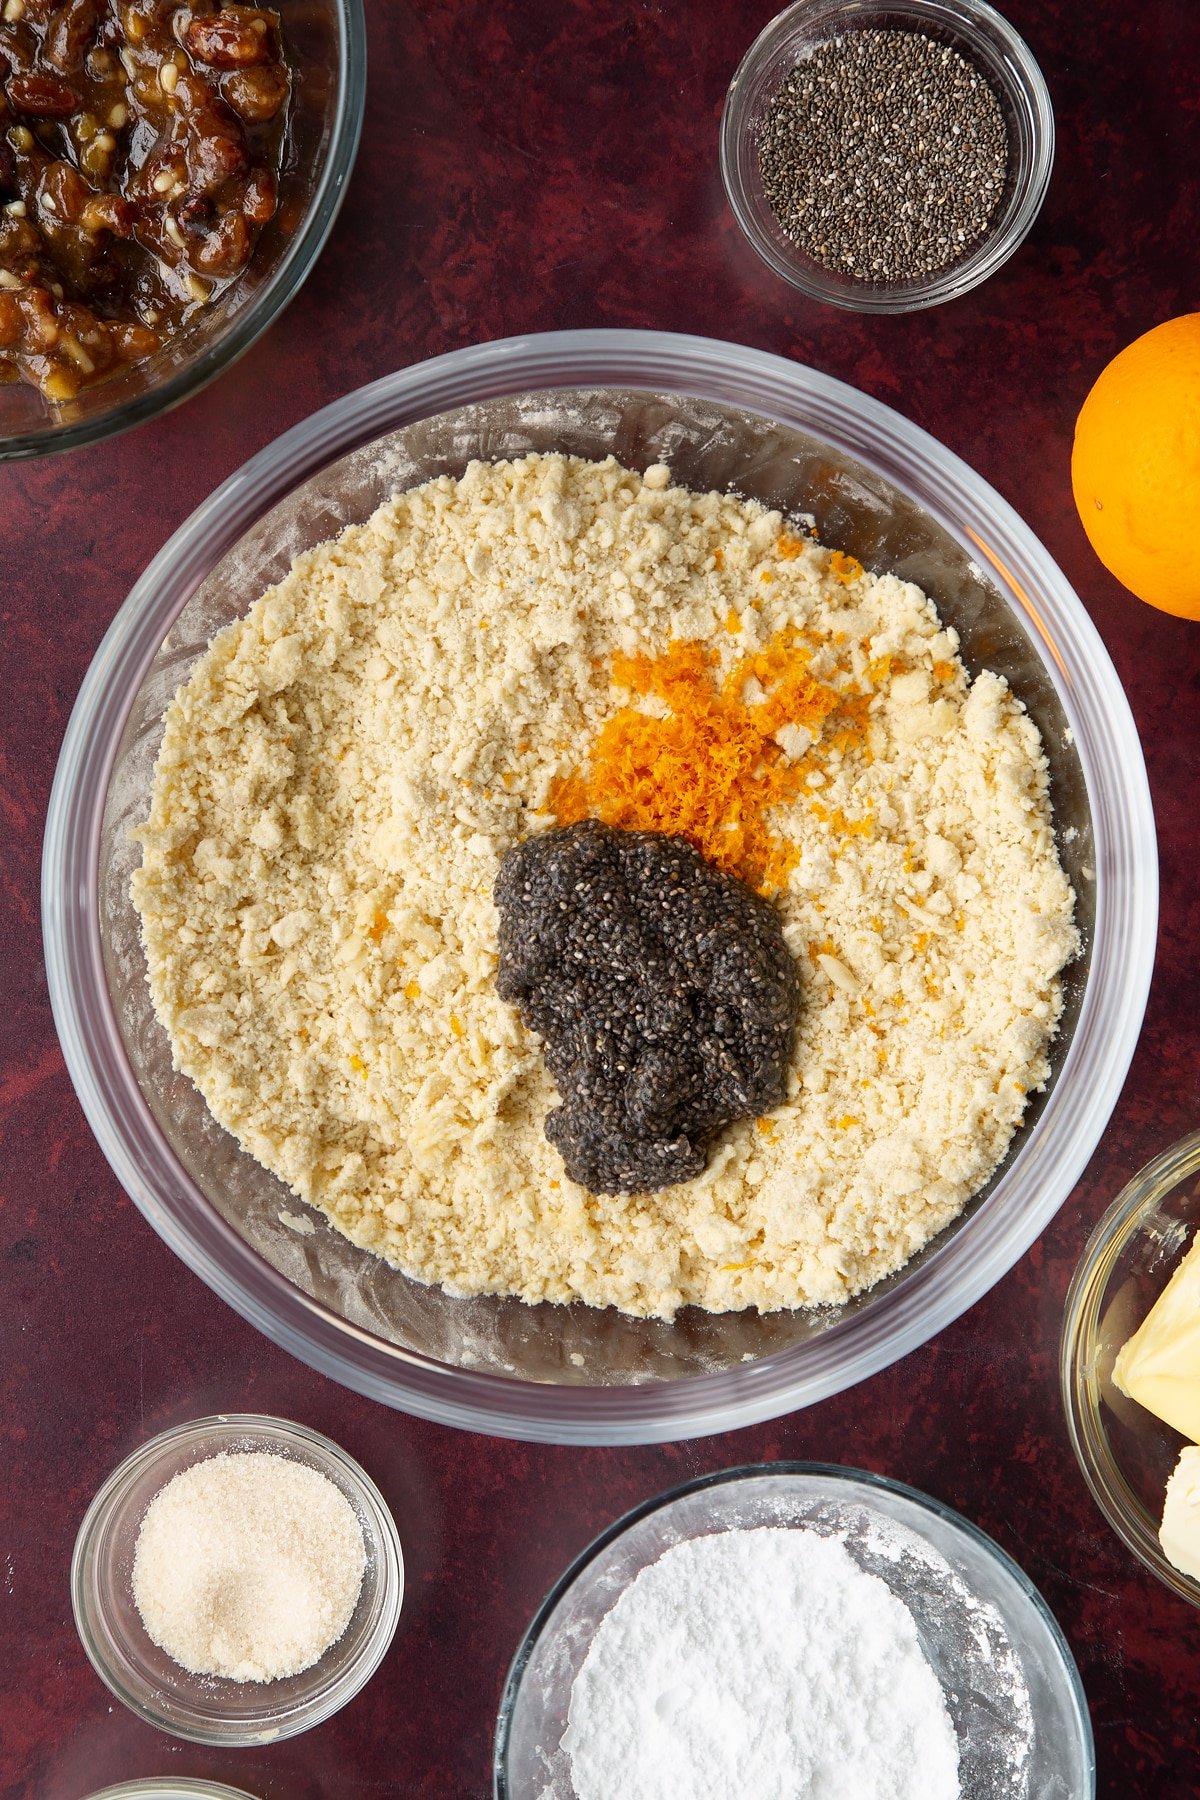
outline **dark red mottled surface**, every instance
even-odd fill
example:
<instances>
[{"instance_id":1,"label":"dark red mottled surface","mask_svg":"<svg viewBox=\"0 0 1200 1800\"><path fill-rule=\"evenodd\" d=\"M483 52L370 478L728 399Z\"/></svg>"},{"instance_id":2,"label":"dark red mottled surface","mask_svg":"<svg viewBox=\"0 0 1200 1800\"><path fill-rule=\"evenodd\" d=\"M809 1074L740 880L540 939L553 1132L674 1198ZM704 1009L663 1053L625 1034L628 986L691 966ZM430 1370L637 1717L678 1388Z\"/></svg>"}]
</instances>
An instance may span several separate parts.
<instances>
[{"instance_id":1,"label":"dark red mottled surface","mask_svg":"<svg viewBox=\"0 0 1200 1800\"><path fill-rule=\"evenodd\" d=\"M901 319L862 319L800 300L762 269L739 239L721 196L715 142L724 86L772 1L371 0L371 81L362 151L346 206L324 257L292 309L237 371L177 412L103 448L0 472L0 868L5 922L0 940L0 1331L0 1797L75 1800L104 1784L146 1773L211 1773L273 1800L396 1795L472 1800L488 1794L491 1727L504 1670L530 1613L564 1563L621 1510L688 1475L755 1458L820 1457L889 1472L959 1508L999 1539L1040 1586L1075 1650L1093 1711L1103 1800L1188 1800L1199 1791L1200 1618L1142 1572L1102 1524L1076 1472L1059 1411L1055 1353L1065 1287L1092 1222L1130 1173L1199 1120L1200 1008L1194 947L1200 626L1167 619L1126 596L1091 557L1069 498L1068 459L1073 417L1095 373L1115 350L1154 323L1200 304L1200 12L1194 0L1014 0L1007 10L1042 62L1058 115L1059 155L1046 207L1024 249L991 283L951 306ZM590 324L674 328L736 339L817 365L897 407L970 461L1019 509L1071 577L1110 647L1142 731L1158 817L1164 883L1159 963L1142 1041L1121 1103L1088 1173L1042 1241L993 1292L937 1340L852 1393L766 1427L668 1449L593 1450L523 1447L414 1423L341 1391L273 1349L178 1265L123 1196L91 1139L63 1069L45 992L36 901L42 826L58 748L87 661L132 581L169 532L243 459L318 405L375 376L449 348L518 331ZM71 1623L66 1573L76 1524L98 1482L145 1434L218 1407L280 1412L335 1435L368 1466L395 1509L409 1558L410 1592L395 1649L370 1687L330 1723L289 1744L227 1755L174 1744L123 1712L89 1670Z\"/></svg>"}]
</instances>

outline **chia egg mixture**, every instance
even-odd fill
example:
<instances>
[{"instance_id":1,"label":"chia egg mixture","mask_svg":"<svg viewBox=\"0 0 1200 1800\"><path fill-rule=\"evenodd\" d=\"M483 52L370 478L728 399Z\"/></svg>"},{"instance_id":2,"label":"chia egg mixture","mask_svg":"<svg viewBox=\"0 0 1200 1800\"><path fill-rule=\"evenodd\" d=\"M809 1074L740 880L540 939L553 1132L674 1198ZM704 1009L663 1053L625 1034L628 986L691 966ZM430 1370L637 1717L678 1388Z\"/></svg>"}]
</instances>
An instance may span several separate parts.
<instances>
[{"instance_id":1,"label":"chia egg mixture","mask_svg":"<svg viewBox=\"0 0 1200 1800\"><path fill-rule=\"evenodd\" d=\"M1040 735L1000 675L963 668L957 638L917 586L823 545L784 515L730 493L691 493L666 468L533 455L469 467L392 497L371 518L297 558L290 572L212 640L167 709L134 887L153 1002L176 1064L241 1147L347 1238L418 1280L453 1292L619 1308L634 1316L838 1304L894 1272L957 1216L1001 1161L1050 1068L1048 1052L1062 1009L1060 970L1078 952L1071 888L1057 857Z\"/></svg>"},{"instance_id":2,"label":"chia egg mixture","mask_svg":"<svg viewBox=\"0 0 1200 1800\"><path fill-rule=\"evenodd\" d=\"M712 868L684 839L614 830L594 819L527 838L504 855L495 894L500 915L497 993L520 1006L523 1022L543 1039L545 1062L564 1101L546 1120L546 1136L558 1147L570 1180L597 1193L652 1191L689 1180L704 1171L710 1141L733 1121L765 1114L784 1101L799 993L793 962L775 909L737 879Z\"/></svg>"}]
</instances>

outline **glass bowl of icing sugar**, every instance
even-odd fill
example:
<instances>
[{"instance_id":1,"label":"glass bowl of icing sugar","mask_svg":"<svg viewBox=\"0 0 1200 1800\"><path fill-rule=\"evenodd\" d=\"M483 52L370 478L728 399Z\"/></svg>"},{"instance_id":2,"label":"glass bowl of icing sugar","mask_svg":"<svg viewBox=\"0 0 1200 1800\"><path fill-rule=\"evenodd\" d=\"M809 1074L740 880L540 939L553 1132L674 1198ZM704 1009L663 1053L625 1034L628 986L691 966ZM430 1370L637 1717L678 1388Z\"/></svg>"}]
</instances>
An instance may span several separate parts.
<instances>
[{"instance_id":1,"label":"glass bowl of icing sugar","mask_svg":"<svg viewBox=\"0 0 1200 1800\"><path fill-rule=\"evenodd\" d=\"M610 1800L632 1792L657 1800L734 1792L785 1793L821 1800L850 1794L908 1800L1089 1800L1095 1793L1094 1751L1085 1698L1071 1652L1039 1593L1002 1549L962 1517L916 1490L872 1474L820 1464L781 1463L723 1471L662 1494L617 1522L580 1556L548 1594L517 1652L502 1697L495 1739L494 1774L496 1800Z\"/></svg>"}]
</instances>

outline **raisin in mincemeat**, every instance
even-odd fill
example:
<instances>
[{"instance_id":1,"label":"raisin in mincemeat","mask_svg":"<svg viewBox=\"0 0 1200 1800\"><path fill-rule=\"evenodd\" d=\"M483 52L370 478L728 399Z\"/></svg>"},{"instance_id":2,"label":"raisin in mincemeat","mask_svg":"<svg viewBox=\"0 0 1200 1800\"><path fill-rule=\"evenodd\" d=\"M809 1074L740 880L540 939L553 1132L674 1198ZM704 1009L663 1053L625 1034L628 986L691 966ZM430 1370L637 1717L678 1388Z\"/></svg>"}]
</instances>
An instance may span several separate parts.
<instances>
[{"instance_id":1,"label":"raisin in mincemeat","mask_svg":"<svg viewBox=\"0 0 1200 1800\"><path fill-rule=\"evenodd\" d=\"M738 1118L762 1115L784 1101L799 1000L798 977L775 908L737 879L714 868L685 839L653 832L623 832L590 819L526 839L504 855L494 893L500 916L497 991L543 1039L545 1061L563 1102L546 1116L545 1134L559 1149L569 1178L596 1193L647 1192L688 1180L701 1173L715 1135Z\"/></svg>"}]
</instances>

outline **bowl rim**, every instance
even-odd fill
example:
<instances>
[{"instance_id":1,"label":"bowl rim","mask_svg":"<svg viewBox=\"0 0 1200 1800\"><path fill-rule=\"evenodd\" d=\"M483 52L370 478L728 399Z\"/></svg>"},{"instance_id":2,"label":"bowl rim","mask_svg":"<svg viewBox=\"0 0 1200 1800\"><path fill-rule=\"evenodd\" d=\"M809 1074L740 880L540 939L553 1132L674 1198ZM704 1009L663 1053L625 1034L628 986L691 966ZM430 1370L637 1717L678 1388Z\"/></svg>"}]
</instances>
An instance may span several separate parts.
<instances>
[{"instance_id":1,"label":"bowl rim","mask_svg":"<svg viewBox=\"0 0 1200 1800\"><path fill-rule=\"evenodd\" d=\"M1083 1478L1102 1516L1128 1550L1169 1589L1192 1606L1200 1607L1200 1583L1174 1567L1160 1548L1157 1522L1129 1485L1110 1447L1102 1421L1102 1403L1095 1374L1093 1344L1109 1282L1118 1258L1141 1227L1143 1221L1175 1187L1200 1171L1200 1132L1190 1132L1150 1160L1126 1184L1096 1224L1076 1266L1067 1295L1060 1344L1060 1385L1069 1438Z\"/></svg>"},{"instance_id":2,"label":"bowl rim","mask_svg":"<svg viewBox=\"0 0 1200 1800\"><path fill-rule=\"evenodd\" d=\"M640 1522L680 1500L709 1489L767 1477L798 1476L828 1480L833 1485L879 1491L895 1495L930 1514L983 1549L1014 1582L1047 1629L1064 1674L1090 1778L1089 1795L1094 1795L1096 1774L1095 1746L1087 1700L1078 1667L1061 1627L1041 1593L1020 1565L987 1533L954 1508L907 1483L873 1471L818 1461L783 1460L739 1465L689 1479L634 1506L591 1540L555 1581L535 1613L510 1664L501 1696L493 1739L493 1800L516 1800L508 1783L506 1764L512 1722L526 1668L556 1608L571 1587L604 1550Z\"/></svg>"},{"instance_id":3,"label":"bowl rim","mask_svg":"<svg viewBox=\"0 0 1200 1800\"><path fill-rule=\"evenodd\" d=\"M1045 79L1032 51L1007 18L984 0L794 0L759 32L740 62L727 90L720 126L720 168L727 201L746 242L775 275L806 296L845 310L873 314L900 314L928 308L962 296L992 276L1024 242L1043 204L1054 164L1056 132L1053 106ZM962 260L923 276L897 282L854 285L853 280L798 254L790 256L761 227L748 194L743 168L747 142L747 109L758 93L760 69L815 14L843 20L842 31L831 29L830 36L842 35L857 13L892 12L908 26L924 21L961 34L985 34L997 41L999 66L988 71L1004 89L1010 103L1028 112L1033 151L1017 163L1025 190L1003 229L988 230Z\"/></svg>"},{"instance_id":4,"label":"bowl rim","mask_svg":"<svg viewBox=\"0 0 1200 1800\"><path fill-rule=\"evenodd\" d=\"M337 15L339 59L342 74L327 149L319 179L300 224L250 306L231 329L215 338L195 359L163 382L108 410L74 424L46 425L18 434L0 436L0 463L69 451L112 438L178 406L202 390L240 359L282 314L309 275L328 238L343 203L359 147L365 108L367 69L367 41L364 0L333 0Z\"/></svg>"},{"instance_id":5,"label":"bowl rim","mask_svg":"<svg viewBox=\"0 0 1200 1800\"><path fill-rule=\"evenodd\" d=\"M535 1441L599 1444L657 1442L737 1428L797 1409L862 1380L925 1342L994 1285L1042 1231L1080 1177L1111 1115L1136 1045L1152 972L1157 924L1157 852L1146 766L1128 702L1096 627L1048 553L1011 507L960 459L898 413L836 379L771 354L715 340L653 331L593 330L541 334L470 346L380 379L313 414L254 456L204 501L154 558L113 620L82 683L63 743L48 810L42 869L42 917L49 996L69 1073L92 1130L119 1181L164 1241L217 1293L292 1355L359 1392L437 1422ZM668 1383L589 1388L544 1384L448 1365L378 1338L329 1311L279 1275L213 1212L167 1148L128 1066L105 976L99 930L98 859L104 800L117 742L137 690L171 623L211 567L270 505L343 454L413 421L497 395L608 386L717 400L807 432L896 484L992 575L1051 677L1075 739L1092 803L1097 904L1089 977L1072 1042L1048 1102L1009 1167L970 1221L871 1309L758 1362ZM1071 667L1058 645L1068 638Z\"/></svg>"},{"instance_id":6,"label":"bowl rim","mask_svg":"<svg viewBox=\"0 0 1200 1800\"><path fill-rule=\"evenodd\" d=\"M229 1412L190 1419L164 1429L134 1448L104 1479L86 1509L75 1538L69 1576L74 1624L89 1662L111 1693L137 1716L176 1739L221 1747L243 1747L263 1742L265 1731L273 1742L295 1736L324 1722L356 1695L376 1673L396 1634L404 1597L404 1553L394 1517L377 1486L355 1458L333 1440L296 1421L273 1415ZM172 1449L217 1435L233 1442L269 1432L271 1443L296 1446L323 1474L335 1469L353 1491L378 1548L378 1616L356 1659L344 1666L317 1705L299 1700L291 1714L282 1718L271 1706L273 1683L257 1684L263 1705L236 1723L216 1725L192 1717L183 1722L128 1687L114 1667L102 1609L95 1602L96 1589L94 1547L112 1512L136 1480L162 1462ZM196 1459L201 1462L223 1452L217 1447Z\"/></svg>"},{"instance_id":7,"label":"bowl rim","mask_svg":"<svg viewBox=\"0 0 1200 1800\"><path fill-rule=\"evenodd\" d=\"M91 1794L86 1800L142 1800L146 1796L159 1796L163 1800L257 1800L246 1790L200 1778L180 1777L149 1777L142 1779L130 1779Z\"/></svg>"}]
</instances>

